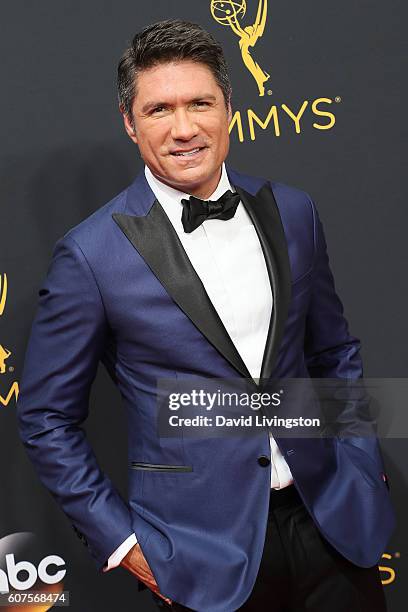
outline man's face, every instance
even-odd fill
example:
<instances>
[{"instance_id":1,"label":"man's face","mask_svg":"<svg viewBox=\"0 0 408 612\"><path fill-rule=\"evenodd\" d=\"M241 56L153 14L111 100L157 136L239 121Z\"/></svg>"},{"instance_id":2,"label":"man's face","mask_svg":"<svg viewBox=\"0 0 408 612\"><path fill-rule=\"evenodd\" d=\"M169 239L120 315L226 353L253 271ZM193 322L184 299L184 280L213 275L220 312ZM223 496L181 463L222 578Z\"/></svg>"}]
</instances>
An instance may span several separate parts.
<instances>
[{"instance_id":1,"label":"man's face","mask_svg":"<svg viewBox=\"0 0 408 612\"><path fill-rule=\"evenodd\" d=\"M229 123L231 119L231 107L227 110L222 91L209 68L205 64L189 61L181 61L161 64L141 72L137 78L137 89L132 109L134 126L128 117L124 115L125 128L130 138L138 145L141 156L154 175L163 182L181 191L195 195L204 199L210 196L218 184L221 166L228 153L229 145Z\"/></svg>"}]
</instances>

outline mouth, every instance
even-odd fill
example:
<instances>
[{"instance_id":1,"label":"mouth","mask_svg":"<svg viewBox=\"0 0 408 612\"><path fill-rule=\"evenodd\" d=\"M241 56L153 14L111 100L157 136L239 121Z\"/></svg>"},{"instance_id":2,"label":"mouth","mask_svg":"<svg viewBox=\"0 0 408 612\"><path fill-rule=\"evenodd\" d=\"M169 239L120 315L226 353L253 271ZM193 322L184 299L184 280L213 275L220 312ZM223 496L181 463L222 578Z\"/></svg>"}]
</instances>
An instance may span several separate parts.
<instances>
[{"instance_id":1,"label":"mouth","mask_svg":"<svg viewBox=\"0 0 408 612\"><path fill-rule=\"evenodd\" d=\"M204 147L196 147L192 149L186 150L176 150L171 152L171 155L175 157L188 158L190 158L199 155L201 151L205 149L206 147L202 146Z\"/></svg>"}]
</instances>

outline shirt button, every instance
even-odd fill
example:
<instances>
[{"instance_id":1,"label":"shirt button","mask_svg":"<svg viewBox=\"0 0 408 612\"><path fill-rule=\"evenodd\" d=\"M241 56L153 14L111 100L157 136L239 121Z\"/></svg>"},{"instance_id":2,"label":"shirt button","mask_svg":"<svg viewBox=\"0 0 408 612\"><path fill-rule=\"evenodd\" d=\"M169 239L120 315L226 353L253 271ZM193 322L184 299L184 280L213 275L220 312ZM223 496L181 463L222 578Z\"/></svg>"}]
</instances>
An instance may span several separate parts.
<instances>
[{"instance_id":1,"label":"shirt button","mask_svg":"<svg viewBox=\"0 0 408 612\"><path fill-rule=\"evenodd\" d=\"M270 463L270 458L264 455L263 455L259 457L258 460L259 465L263 467L267 467Z\"/></svg>"}]
</instances>

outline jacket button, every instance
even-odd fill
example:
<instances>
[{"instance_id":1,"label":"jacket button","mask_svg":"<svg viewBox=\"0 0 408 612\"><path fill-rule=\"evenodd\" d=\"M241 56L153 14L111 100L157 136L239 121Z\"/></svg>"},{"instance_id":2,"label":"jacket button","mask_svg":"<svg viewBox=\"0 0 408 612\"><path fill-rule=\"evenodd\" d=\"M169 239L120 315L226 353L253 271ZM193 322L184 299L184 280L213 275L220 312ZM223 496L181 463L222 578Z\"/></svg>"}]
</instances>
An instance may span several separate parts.
<instances>
[{"instance_id":1,"label":"jacket button","mask_svg":"<svg viewBox=\"0 0 408 612\"><path fill-rule=\"evenodd\" d=\"M270 458L264 455L263 455L258 458L258 462L260 466L265 467L269 465L271 461L270 462Z\"/></svg>"}]
</instances>

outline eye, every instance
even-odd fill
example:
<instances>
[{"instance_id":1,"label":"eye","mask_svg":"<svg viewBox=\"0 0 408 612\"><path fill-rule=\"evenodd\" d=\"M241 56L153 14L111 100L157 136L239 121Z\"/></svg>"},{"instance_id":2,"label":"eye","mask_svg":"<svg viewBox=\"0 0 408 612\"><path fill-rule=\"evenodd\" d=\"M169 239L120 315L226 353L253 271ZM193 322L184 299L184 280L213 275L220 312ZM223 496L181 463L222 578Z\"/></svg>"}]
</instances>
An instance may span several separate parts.
<instances>
[{"instance_id":1,"label":"eye","mask_svg":"<svg viewBox=\"0 0 408 612\"><path fill-rule=\"evenodd\" d=\"M158 106L154 108L153 108L151 112L153 114L160 112L161 112L166 109L165 108L164 106Z\"/></svg>"},{"instance_id":2,"label":"eye","mask_svg":"<svg viewBox=\"0 0 408 612\"><path fill-rule=\"evenodd\" d=\"M192 103L194 104L192 105L202 107L211 105L209 103L209 102L202 100L198 100Z\"/></svg>"}]
</instances>

